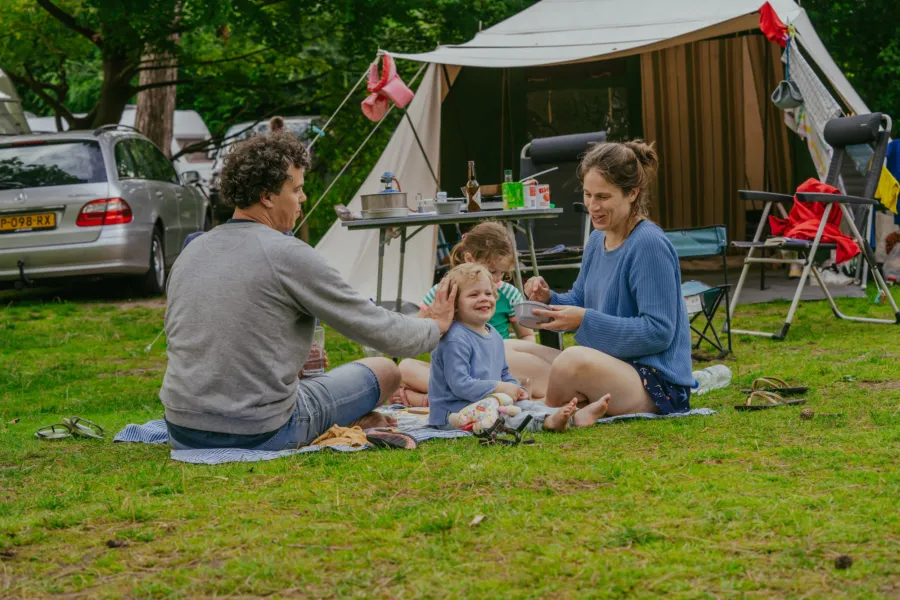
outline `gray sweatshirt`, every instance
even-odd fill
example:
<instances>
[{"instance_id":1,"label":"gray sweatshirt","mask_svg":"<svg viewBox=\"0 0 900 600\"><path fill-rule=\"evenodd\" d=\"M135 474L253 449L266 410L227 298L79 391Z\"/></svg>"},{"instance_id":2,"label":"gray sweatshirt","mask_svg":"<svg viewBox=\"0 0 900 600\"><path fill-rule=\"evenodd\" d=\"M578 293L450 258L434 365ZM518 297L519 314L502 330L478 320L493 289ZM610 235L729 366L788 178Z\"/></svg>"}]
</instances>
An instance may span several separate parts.
<instances>
[{"instance_id":1,"label":"gray sweatshirt","mask_svg":"<svg viewBox=\"0 0 900 600\"><path fill-rule=\"evenodd\" d=\"M346 337L397 357L411 357L434 350L441 336L434 320L407 317L381 308L359 294L309 245L259 223L224 224L196 239L184 249L170 272L165 328L168 342L168 365L160 393L167 420L176 425L206 431L248 435L273 431L287 422L294 408L299 371L309 354L316 316Z\"/></svg>"}]
</instances>

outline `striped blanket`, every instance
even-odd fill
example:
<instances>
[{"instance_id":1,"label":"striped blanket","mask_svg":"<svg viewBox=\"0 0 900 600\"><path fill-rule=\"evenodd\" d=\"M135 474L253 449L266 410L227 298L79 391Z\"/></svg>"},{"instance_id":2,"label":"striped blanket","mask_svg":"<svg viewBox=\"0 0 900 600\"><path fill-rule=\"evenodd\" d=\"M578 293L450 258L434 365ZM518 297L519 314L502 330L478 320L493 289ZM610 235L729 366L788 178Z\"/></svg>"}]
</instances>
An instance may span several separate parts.
<instances>
[{"instance_id":1,"label":"striped blanket","mask_svg":"<svg viewBox=\"0 0 900 600\"><path fill-rule=\"evenodd\" d=\"M254 462L271 460L294 455L320 451L326 449L339 452L356 452L369 449L371 446L355 447L337 445L327 447L311 446L295 449L276 451L264 451L229 448L221 449L170 450L170 459L181 462L210 465L237 462ZM439 430L425 426L426 417L409 414L401 404L377 409L395 417L398 422L398 429L413 437L419 443L434 439L449 439L471 436L470 432L455 430ZM114 442L158 444L168 444L168 435L165 421L161 419L150 421L142 425L129 424L114 437ZM706 407L679 414L661 415L647 413L609 417L598 420L598 424L635 419L658 419L675 418L696 415L712 415L716 412ZM523 409L542 413L553 412L542 403L534 402L520 402Z\"/></svg>"}]
</instances>

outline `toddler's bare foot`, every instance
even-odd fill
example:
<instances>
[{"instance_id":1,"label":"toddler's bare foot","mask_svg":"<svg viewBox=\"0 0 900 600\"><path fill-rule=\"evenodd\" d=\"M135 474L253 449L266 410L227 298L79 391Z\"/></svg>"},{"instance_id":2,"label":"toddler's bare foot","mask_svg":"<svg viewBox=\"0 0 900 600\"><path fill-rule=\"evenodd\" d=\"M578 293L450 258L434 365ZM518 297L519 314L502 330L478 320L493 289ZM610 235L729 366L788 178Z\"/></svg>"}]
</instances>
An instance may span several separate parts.
<instances>
[{"instance_id":1,"label":"toddler's bare foot","mask_svg":"<svg viewBox=\"0 0 900 600\"><path fill-rule=\"evenodd\" d=\"M576 427L586 427L595 424L597 420L603 417L607 413L610 394L606 395L582 408L575 413L572 424Z\"/></svg>"},{"instance_id":2,"label":"toddler's bare foot","mask_svg":"<svg viewBox=\"0 0 900 600\"><path fill-rule=\"evenodd\" d=\"M397 423L396 419L382 413L373 411L365 415L351 424L351 426L358 426L363 429L366 429L378 427L396 427Z\"/></svg>"},{"instance_id":3,"label":"toddler's bare foot","mask_svg":"<svg viewBox=\"0 0 900 600\"><path fill-rule=\"evenodd\" d=\"M549 415L545 418L543 428L549 431L564 432L568 429L569 421L573 414L576 414L577 406L577 399L573 399L569 403L561 407L555 412Z\"/></svg>"}]
</instances>

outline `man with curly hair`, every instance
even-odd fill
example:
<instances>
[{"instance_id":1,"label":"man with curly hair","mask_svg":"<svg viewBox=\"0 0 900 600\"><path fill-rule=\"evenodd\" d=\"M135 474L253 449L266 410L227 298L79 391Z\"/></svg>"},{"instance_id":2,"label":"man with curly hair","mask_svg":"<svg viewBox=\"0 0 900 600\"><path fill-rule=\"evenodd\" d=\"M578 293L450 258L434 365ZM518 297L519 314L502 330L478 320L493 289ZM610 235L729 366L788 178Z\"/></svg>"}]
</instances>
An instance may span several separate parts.
<instances>
[{"instance_id":1,"label":"man with curly hair","mask_svg":"<svg viewBox=\"0 0 900 600\"><path fill-rule=\"evenodd\" d=\"M226 159L221 175L221 191L225 200L235 207L233 218L186 245L172 269L168 283L166 323L168 365L160 393L172 448L235 448L278 450L306 445L334 425L371 427L387 423L371 409L391 397L400 384L400 371L389 358L370 358L338 367L320 376L301 380L298 374L310 351L316 320L321 319L342 335L395 356L409 357L432 351L452 322L455 291L445 285L431 319L410 318L377 306L354 290L313 248L289 234L302 211L304 172L311 165L306 148L289 132L255 137L236 146Z\"/></svg>"}]
</instances>

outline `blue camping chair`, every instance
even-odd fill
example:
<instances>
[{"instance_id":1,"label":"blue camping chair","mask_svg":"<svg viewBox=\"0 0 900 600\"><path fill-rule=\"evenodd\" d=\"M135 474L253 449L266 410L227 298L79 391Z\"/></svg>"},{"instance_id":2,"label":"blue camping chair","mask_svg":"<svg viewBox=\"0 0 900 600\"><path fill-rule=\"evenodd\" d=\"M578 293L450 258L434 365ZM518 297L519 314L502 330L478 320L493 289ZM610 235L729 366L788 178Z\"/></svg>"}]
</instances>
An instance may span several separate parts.
<instances>
[{"instance_id":1,"label":"blue camping chair","mask_svg":"<svg viewBox=\"0 0 900 600\"><path fill-rule=\"evenodd\" d=\"M707 342L717 353L715 358L720 359L732 352L729 290L726 255L727 243L726 228L720 224L715 226L670 230L665 231L666 236L673 245L680 259L722 256L724 285L713 287L698 281L682 282L682 292L688 312L692 332L699 337L693 345L694 350L699 350L703 342ZM713 322L723 300L725 304L725 327L727 346L723 341ZM704 358L695 352L691 356L696 359Z\"/></svg>"}]
</instances>

